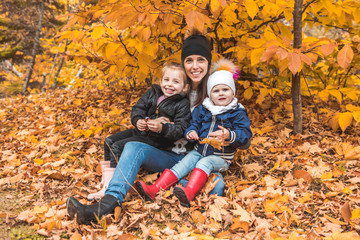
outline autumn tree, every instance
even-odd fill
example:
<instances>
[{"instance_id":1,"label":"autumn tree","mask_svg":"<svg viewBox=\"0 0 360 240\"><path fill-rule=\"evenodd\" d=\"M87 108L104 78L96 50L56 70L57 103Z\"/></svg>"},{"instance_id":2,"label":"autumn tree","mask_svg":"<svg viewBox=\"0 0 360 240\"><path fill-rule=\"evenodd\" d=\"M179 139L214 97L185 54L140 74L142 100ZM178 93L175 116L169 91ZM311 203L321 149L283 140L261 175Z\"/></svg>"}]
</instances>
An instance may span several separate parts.
<instances>
[{"instance_id":1,"label":"autumn tree","mask_svg":"<svg viewBox=\"0 0 360 240\"><path fill-rule=\"evenodd\" d=\"M54 37L59 29L68 21L68 11L78 4L78 0L35 1L17 0L17 1L3 0L0 5L0 72L8 79L14 79L7 73L10 72L21 81L22 91L23 93L27 84L35 85L31 82L38 79L35 83L42 81L44 74L49 75L53 61L53 52L59 49L62 55L64 44L61 48L58 43L54 41ZM38 27L41 19L41 28ZM57 69L60 64L56 64L56 71ZM35 74L30 75L31 71ZM42 2L44 4L42 9ZM41 15L41 9L43 10Z\"/></svg>"},{"instance_id":2,"label":"autumn tree","mask_svg":"<svg viewBox=\"0 0 360 240\"><path fill-rule=\"evenodd\" d=\"M301 95L310 96L316 101L326 101L333 98L340 104L345 100L358 100L360 93L354 86L360 82L356 77L358 66L352 63L358 60L359 43L359 27L360 17L358 9L360 3L356 1L337 2L312 0L303 2L297 1L279 1L275 2L263 0L227 1L223 0L190 2L186 1L114 1L102 0L91 4L82 3L58 39L72 39L74 44L82 44L85 55L81 56L77 54L79 60L92 64L103 71L107 78L118 80L131 85L141 83L148 79L154 79L159 76L159 65L170 58L180 59L179 55L186 30L194 27L206 33L212 44L215 61L222 56L235 59L244 74L239 83L243 86L243 97L247 100L255 97L258 105L268 104L275 95L293 93L294 128L295 132L302 132L301 109ZM337 111L351 111L345 116L347 121L334 120L333 128L340 127L344 131L354 118L356 122L360 121L358 112L340 108ZM250 81L243 77L249 74L256 77ZM311 36L316 30L320 33ZM300 31L306 27L305 34Z\"/></svg>"}]
</instances>

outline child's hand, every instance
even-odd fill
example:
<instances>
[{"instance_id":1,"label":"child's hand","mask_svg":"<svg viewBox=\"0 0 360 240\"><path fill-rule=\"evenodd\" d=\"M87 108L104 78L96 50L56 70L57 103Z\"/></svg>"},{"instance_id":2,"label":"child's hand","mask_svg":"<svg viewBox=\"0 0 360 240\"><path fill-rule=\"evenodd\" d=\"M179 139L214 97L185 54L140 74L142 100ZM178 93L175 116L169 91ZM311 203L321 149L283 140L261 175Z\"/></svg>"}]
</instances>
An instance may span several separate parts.
<instances>
[{"instance_id":1,"label":"child's hand","mask_svg":"<svg viewBox=\"0 0 360 240\"><path fill-rule=\"evenodd\" d=\"M139 119L136 123L136 128L137 126L138 130L143 131L147 131L148 129L148 127L147 120L143 119Z\"/></svg>"},{"instance_id":2,"label":"child's hand","mask_svg":"<svg viewBox=\"0 0 360 240\"><path fill-rule=\"evenodd\" d=\"M192 131L186 136L188 140L199 140L199 139L198 135L196 131Z\"/></svg>"},{"instance_id":3,"label":"child's hand","mask_svg":"<svg viewBox=\"0 0 360 240\"><path fill-rule=\"evenodd\" d=\"M218 140L222 142L226 142L224 141L229 138L230 134L229 130L228 130L225 128L221 126L217 126L221 129L219 130L218 130L209 134L208 136L211 137L213 137Z\"/></svg>"},{"instance_id":4,"label":"child's hand","mask_svg":"<svg viewBox=\"0 0 360 240\"><path fill-rule=\"evenodd\" d=\"M149 130L153 132L160 133L162 129L162 126L161 121L160 121L156 119L152 120L153 119L149 119L147 122L147 126Z\"/></svg>"},{"instance_id":5,"label":"child's hand","mask_svg":"<svg viewBox=\"0 0 360 240\"><path fill-rule=\"evenodd\" d=\"M160 117L153 120L158 120L159 122L164 124L165 123L170 123L170 119L166 117L162 116L163 117Z\"/></svg>"}]
</instances>

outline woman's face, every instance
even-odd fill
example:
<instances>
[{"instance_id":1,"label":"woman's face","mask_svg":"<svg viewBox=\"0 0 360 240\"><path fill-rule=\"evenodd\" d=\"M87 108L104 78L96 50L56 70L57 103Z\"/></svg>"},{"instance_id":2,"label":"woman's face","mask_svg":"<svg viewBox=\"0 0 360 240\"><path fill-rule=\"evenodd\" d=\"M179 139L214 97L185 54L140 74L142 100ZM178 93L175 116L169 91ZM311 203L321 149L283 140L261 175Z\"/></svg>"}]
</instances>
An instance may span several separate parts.
<instances>
[{"instance_id":1,"label":"woman's face","mask_svg":"<svg viewBox=\"0 0 360 240\"><path fill-rule=\"evenodd\" d=\"M204 78L208 71L208 64L209 64L206 58L200 55L191 55L187 57L186 57L184 61L184 66L186 74L191 80L192 82L192 88L193 90L197 89L203 78Z\"/></svg>"}]
</instances>

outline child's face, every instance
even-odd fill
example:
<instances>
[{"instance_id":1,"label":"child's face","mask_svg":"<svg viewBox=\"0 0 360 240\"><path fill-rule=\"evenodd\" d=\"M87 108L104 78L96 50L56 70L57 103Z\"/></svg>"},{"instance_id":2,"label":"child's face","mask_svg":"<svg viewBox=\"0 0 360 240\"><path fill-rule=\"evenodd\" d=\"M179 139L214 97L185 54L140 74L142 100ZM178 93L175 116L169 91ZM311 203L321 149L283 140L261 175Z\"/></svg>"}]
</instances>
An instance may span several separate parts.
<instances>
[{"instance_id":1,"label":"child's face","mask_svg":"<svg viewBox=\"0 0 360 240\"><path fill-rule=\"evenodd\" d=\"M210 98L214 104L214 105L219 106L226 106L233 100L234 94L232 90L228 85L223 84L219 84L215 86L214 86L211 91L210 94Z\"/></svg>"},{"instance_id":2,"label":"child's face","mask_svg":"<svg viewBox=\"0 0 360 240\"><path fill-rule=\"evenodd\" d=\"M184 78L184 74L182 71L174 69L167 69L164 73L161 81L160 84L161 89L164 94L165 98L168 97L172 96L176 94L180 94L184 90L185 86Z\"/></svg>"}]
</instances>

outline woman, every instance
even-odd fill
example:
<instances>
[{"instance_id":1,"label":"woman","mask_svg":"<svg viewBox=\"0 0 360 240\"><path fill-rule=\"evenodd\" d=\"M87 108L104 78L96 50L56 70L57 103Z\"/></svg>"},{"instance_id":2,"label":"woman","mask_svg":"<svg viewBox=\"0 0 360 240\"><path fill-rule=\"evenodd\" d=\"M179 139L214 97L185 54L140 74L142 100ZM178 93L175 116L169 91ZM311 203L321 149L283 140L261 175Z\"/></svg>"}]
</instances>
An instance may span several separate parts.
<instances>
[{"instance_id":1,"label":"woman","mask_svg":"<svg viewBox=\"0 0 360 240\"><path fill-rule=\"evenodd\" d=\"M178 148L171 151L167 151L161 150L144 143L138 142L132 142L126 143L113 176L103 198L97 203L90 205L83 205L73 197L70 197L67 202L67 209L71 218L77 217L76 221L80 224L88 224L96 219L95 214L100 220L103 215L111 213L118 206L123 202L126 195L134 182L140 167L152 172L162 172L167 168L169 169L184 157L184 153L188 147L185 140L178 142ZM190 83L189 99L191 104L192 109L202 103L206 96L206 82L208 78L212 58L210 46L206 37L196 32L185 39L181 54L181 58L185 71ZM224 186L224 182L221 174L218 175L219 180L216 186L211 193L214 194L222 195Z\"/></svg>"}]
</instances>

